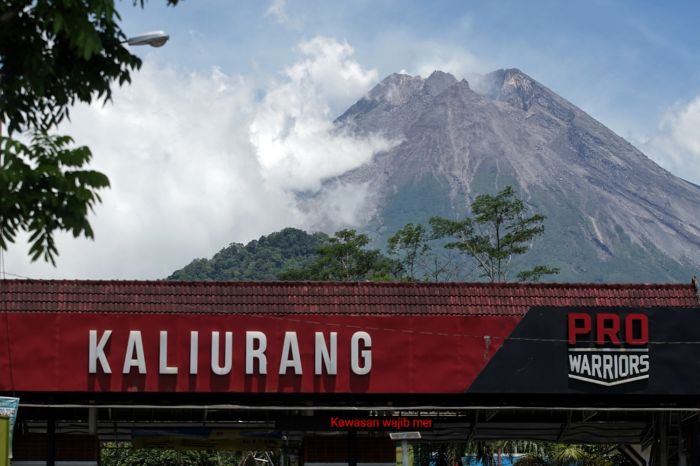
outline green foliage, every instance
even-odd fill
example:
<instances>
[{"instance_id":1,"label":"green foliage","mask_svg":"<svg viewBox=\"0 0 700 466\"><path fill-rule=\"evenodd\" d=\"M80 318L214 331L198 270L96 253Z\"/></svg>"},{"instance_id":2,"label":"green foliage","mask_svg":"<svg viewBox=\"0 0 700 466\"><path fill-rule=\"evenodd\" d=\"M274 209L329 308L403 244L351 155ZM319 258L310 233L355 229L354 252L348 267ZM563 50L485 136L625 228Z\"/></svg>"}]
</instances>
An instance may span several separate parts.
<instances>
[{"instance_id":1,"label":"green foliage","mask_svg":"<svg viewBox=\"0 0 700 466\"><path fill-rule=\"evenodd\" d=\"M512 257L527 253L533 240L544 233L544 215L525 216L525 204L515 194L512 187L508 186L494 196L486 194L479 195L471 205L472 218L456 221L434 216L430 221L435 237L440 238L446 237L451 239L444 247L454 249L475 259L482 276L493 282L507 281L510 271ZM521 272L518 276L521 280L535 280L546 274L557 274L559 269L540 265L530 270Z\"/></svg>"},{"instance_id":2,"label":"green foliage","mask_svg":"<svg viewBox=\"0 0 700 466\"><path fill-rule=\"evenodd\" d=\"M425 225L408 223L390 237L387 241L387 252L400 266L400 279L408 281L432 281L436 282L450 280L456 276L457 268L454 254L444 252L434 249L431 245L434 240L434 233L429 232Z\"/></svg>"},{"instance_id":3,"label":"green foliage","mask_svg":"<svg viewBox=\"0 0 700 466\"><path fill-rule=\"evenodd\" d=\"M439 466L449 466L462 463L462 457L467 456L466 464L488 466L498 466L500 458L508 458L520 466L634 466L631 461L619 453L611 445L578 445L539 441L517 440L487 441L480 440L463 443L455 442L437 444L421 443L418 449L419 464L435 463Z\"/></svg>"},{"instance_id":4,"label":"green foliage","mask_svg":"<svg viewBox=\"0 0 700 466\"><path fill-rule=\"evenodd\" d=\"M234 243L221 250L210 259L196 259L184 268L173 273L168 279L177 280L274 280L282 270L304 268L310 264L318 257L317 249L329 237L323 233L309 234L301 230L292 228L286 228L279 231L252 241L245 245Z\"/></svg>"},{"instance_id":5,"label":"green foliage","mask_svg":"<svg viewBox=\"0 0 700 466\"><path fill-rule=\"evenodd\" d=\"M529 270L522 271L517 274L518 280L525 282L536 282L540 280L542 276L547 275L554 274L558 274L559 270L558 268L541 265L538 265Z\"/></svg>"},{"instance_id":6,"label":"green foliage","mask_svg":"<svg viewBox=\"0 0 700 466\"><path fill-rule=\"evenodd\" d=\"M369 250L365 248L369 243L369 237L364 234L359 234L353 229L344 229L337 232L318 248L318 258L307 267L287 270L280 274L279 278L283 280L353 281L371 280L375 281L388 280L396 276L400 268L400 264L384 256L380 251L375 249Z\"/></svg>"},{"instance_id":7,"label":"green foliage","mask_svg":"<svg viewBox=\"0 0 700 466\"><path fill-rule=\"evenodd\" d=\"M119 26L120 17L112 0L6 0L0 3L0 108L0 121L11 133L31 128L48 130L68 116L70 106L79 101L89 103L96 98L105 102L111 98L111 84L130 82L130 73L141 67L141 60L122 45L126 38ZM175 5L178 0L167 0L168 5Z\"/></svg>"},{"instance_id":8,"label":"green foliage","mask_svg":"<svg viewBox=\"0 0 700 466\"><path fill-rule=\"evenodd\" d=\"M57 252L52 233L57 229L71 232L75 238L81 234L92 238L93 232L87 218L88 213L100 198L96 191L109 186L107 177L96 171L80 169L91 160L91 151L86 146L71 148L72 139L66 136L50 136L41 131L33 134L30 146L10 139L0 139L0 151L2 151L0 177L0 248L5 250L20 230L29 232L31 245L29 252L32 260L43 258L54 263Z\"/></svg>"},{"instance_id":9,"label":"green foliage","mask_svg":"<svg viewBox=\"0 0 700 466\"><path fill-rule=\"evenodd\" d=\"M120 17L112 0L6 0L0 3L0 136L6 131L6 136L0 139L0 160L4 173L0 190L5 195L11 195L12 206L6 207L4 198L1 222L3 226L1 248L6 249L18 230L28 230L32 236L30 253L33 260L41 257L53 263L57 252L53 238L54 230L65 230L91 237L92 233L87 217L88 211L99 199L94 189L108 186L107 177L97 172L79 169L89 164L90 152L86 147L67 149L68 137L47 136L48 132L69 116L69 107L77 102L110 101L112 83L123 84L130 81L130 73L141 67L141 60L122 45L126 38L119 26ZM28 132L33 143L28 148L13 137L19 132ZM35 184L42 179L42 189L35 193L23 187ZM73 168L70 172L61 173L65 166ZM166 0L172 6L178 0ZM41 153L31 154L37 148Z\"/></svg>"},{"instance_id":10,"label":"green foliage","mask_svg":"<svg viewBox=\"0 0 700 466\"><path fill-rule=\"evenodd\" d=\"M128 443L121 442L117 443L111 442L102 446L100 462L101 466L218 466L230 464L237 464L243 455L242 453L236 453L209 451L185 451L161 449L132 449Z\"/></svg>"},{"instance_id":11,"label":"green foliage","mask_svg":"<svg viewBox=\"0 0 700 466\"><path fill-rule=\"evenodd\" d=\"M415 282L421 261L430 250L430 247L427 242L429 238L425 227L420 224L416 225L408 223L388 239L387 248L389 255L397 258L407 279Z\"/></svg>"},{"instance_id":12,"label":"green foliage","mask_svg":"<svg viewBox=\"0 0 700 466\"><path fill-rule=\"evenodd\" d=\"M632 466L634 463L607 445L585 445L550 443L539 442L530 442L539 447L529 451L518 460L517 464L524 466Z\"/></svg>"}]
</instances>

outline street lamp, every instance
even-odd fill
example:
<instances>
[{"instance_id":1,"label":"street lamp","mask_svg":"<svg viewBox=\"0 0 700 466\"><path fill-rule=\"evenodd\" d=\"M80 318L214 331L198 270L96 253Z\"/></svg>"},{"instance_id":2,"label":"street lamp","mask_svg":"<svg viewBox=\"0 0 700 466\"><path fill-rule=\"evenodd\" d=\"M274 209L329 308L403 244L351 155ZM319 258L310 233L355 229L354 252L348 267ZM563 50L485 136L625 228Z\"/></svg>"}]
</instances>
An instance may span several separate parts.
<instances>
[{"instance_id":1,"label":"street lamp","mask_svg":"<svg viewBox=\"0 0 700 466\"><path fill-rule=\"evenodd\" d=\"M153 47L162 47L169 39L169 34L164 31L154 31L131 37L121 42L131 46L149 45ZM0 140L2 137L2 124L0 121ZM0 152L0 162L2 159L2 152Z\"/></svg>"},{"instance_id":2,"label":"street lamp","mask_svg":"<svg viewBox=\"0 0 700 466\"><path fill-rule=\"evenodd\" d=\"M164 31L154 31L131 37L121 42L131 46L149 45L153 47L162 47L169 39L169 34ZM2 136L2 125L0 122L0 139Z\"/></svg>"},{"instance_id":3,"label":"street lamp","mask_svg":"<svg viewBox=\"0 0 700 466\"><path fill-rule=\"evenodd\" d=\"M163 31L153 31L128 38L122 42L132 46L149 45L153 47L160 47L164 45L169 39L169 34Z\"/></svg>"}]
</instances>

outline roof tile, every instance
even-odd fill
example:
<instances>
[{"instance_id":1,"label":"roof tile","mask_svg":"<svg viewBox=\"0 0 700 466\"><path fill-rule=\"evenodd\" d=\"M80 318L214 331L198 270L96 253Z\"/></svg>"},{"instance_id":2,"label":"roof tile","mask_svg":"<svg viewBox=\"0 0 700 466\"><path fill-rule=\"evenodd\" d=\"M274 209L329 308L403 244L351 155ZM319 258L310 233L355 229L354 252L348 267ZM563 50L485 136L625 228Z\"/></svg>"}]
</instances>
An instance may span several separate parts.
<instances>
[{"instance_id":1,"label":"roof tile","mask_svg":"<svg viewBox=\"0 0 700 466\"><path fill-rule=\"evenodd\" d=\"M0 310L39 312L101 312L276 313L391 314L522 315L531 306L617 306L640 307L700 307L697 292L693 284L578 284L404 283L239 282L96 281L6 280L0 280Z\"/></svg>"}]
</instances>

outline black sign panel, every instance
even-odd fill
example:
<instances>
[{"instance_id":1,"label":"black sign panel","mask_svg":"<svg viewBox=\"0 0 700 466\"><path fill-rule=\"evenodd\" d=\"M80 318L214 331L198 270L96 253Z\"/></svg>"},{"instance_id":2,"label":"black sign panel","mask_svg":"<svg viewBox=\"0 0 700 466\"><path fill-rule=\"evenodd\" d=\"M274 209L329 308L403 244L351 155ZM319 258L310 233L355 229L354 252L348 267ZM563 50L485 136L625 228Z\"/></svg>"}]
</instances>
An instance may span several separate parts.
<instances>
[{"instance_id":1,"label":"black sign panel","mask_svg":"<svg viewBox=\"0 0 700 466\"><path fill-rule=\"evenodd\" d=\"M491 393L556 394L565 393L620 394L626 393L680 395L700 394L700 308L628 308L532 308L525 316L469 389L468 393Z\"/></svg>"}]
</instances>

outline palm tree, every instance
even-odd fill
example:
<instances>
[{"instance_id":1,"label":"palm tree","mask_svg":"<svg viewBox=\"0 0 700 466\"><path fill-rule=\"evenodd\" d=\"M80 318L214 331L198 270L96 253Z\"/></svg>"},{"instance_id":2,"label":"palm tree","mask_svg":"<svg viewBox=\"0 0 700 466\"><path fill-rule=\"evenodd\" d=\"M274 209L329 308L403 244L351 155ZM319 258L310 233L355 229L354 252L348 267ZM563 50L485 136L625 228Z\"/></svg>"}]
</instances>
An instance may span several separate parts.
<instances>
[{"instance_id":1,"label":"palm tree","mask_svg":"<svg viewBox=\"0 0 700 466\"><path fill-rule=\"evenodd\" d=\"M459 463L462 453L469 456L471 464L483 466L501 466L503 458L507 457L518 466L633 466L627 459L616 453L607 445L586 445L564 444L538 441L516 440L504 441L473 441L465 444L455 443L443 444L433 448L427 447L426 451L437 452L437 465L452 465Z\"/></svg>"},{"instance_id":2,"label":"palm tree","mask_svg":"<svg viewBox=\"0 0 700 466\"><path fill-rule=\"evenodd\" d=\"M612 466L620 463L614 460L608 448L601 446L592 446L568 444L551 444L537 452L528 453L519 459L517 463L520 466Z\"/></svg>"},{"instance_id":3,"label":"palm tree","mask_svg":"<svg viewBox=\"0 0 700 466\"><path fill-rule=\"evenodd\" d=\"M503 441L477 441L468 443L464 453L474 457L474 462L484 466L501 466L503 457L509 457L511 460L515 454L525 454L534 457L543 457L544 453L543 449L545 444L538 442L518 440L507 440Z\"/></svg>"}]
</instances>

